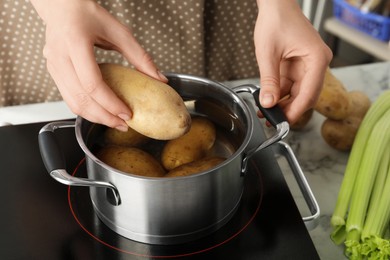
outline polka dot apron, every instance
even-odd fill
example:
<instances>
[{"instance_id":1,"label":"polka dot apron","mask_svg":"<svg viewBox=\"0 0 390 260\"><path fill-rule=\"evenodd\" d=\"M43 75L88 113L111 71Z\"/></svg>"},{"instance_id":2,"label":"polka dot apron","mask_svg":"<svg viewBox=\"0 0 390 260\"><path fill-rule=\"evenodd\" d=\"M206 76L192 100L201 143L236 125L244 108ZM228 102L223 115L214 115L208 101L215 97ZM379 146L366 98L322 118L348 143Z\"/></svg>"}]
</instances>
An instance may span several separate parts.
<instances>
[{"instance_id":1,"label":"polka dot apron","mask_svg":"<svg viewBox=\"0 0 390 260\"><path fill-rule=\"evenodd\" d=\"M253 33L257 11L256 0L110 0L97 1L122 23L131 28L134 36L151 56L158 67L162 71L197 75L220 81L252 77L258 77L258 69L254 52ZM7 106L42 102L57 101L62 99L46 68L46 62L42 54L43 47L45 42L45 26L28 0L0 0L0 106ZM109 62L132 66L119 53L96 48L95 52L98 62Z\"/></svg>"}]
</instances>

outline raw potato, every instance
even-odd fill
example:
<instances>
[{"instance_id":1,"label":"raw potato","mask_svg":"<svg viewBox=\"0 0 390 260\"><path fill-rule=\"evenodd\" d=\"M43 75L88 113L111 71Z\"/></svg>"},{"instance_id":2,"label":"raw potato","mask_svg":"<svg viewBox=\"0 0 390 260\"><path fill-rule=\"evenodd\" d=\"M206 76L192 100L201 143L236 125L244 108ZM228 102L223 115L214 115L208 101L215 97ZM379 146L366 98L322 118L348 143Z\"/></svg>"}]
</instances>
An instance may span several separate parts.
<instances>
[{"instance_id":1,"label":"raw potato","mask_svg":"<svg viewBox=\"0 0 390 260\"><path fill-rule=\"evenodd\" d=\"M179 166L202 158L206 156L208 151L212 148L216 139L216 130L215 125L211 121L206 118L202 117L193 117L190 131L186 134L176 139L168 141L164 147L162 151L161 158L162 163L165 169L169 171Z\"/></svg>"},{"instance_id":2,"label":"raw potato","mask_svg":"<svg viewBox=\"0 0 390 260\"><path fill-rule=\"evenodd\" d=\"M342 120L337 120L327 119L322 123L321 133L323 138L327 144L336 149L342 151L349 151L353 144L354 140L362 119L357 117L349 117Z\"/></svg>"},{"instance_id":3,"label":"raw potato","mask_svg":"<svg viewBox=\"0 0 390 260\"><path fill-rule=\"evenodd\" d=\"M350 114L351 101L347 91L344 86L331 72L329 68L326 72L324 80L323 87L318 100L315 106L315 110L320 113L326 117L331 119L338 120L344 119Z\"/></svg>"},{"instance_id":4,"label":"raw potato","mask_svg":"<svg viewBox=\"0 0 390 260\"><path fill-rule=\"evenodd\" d=\"M166 172L158 161L152 156L144 151L137 148L118 146L106 146L98 151L96 155L100 160L110 166L123 172L142 176L151 177L160 177L164 176Z\"/></svg>"},{"instance_id":5,"label":"raw potato","mask_svg":"<svg viewBox=\"0 0 390 260\"><path fill-rule=\"evenodd\" d=\"M352 147L354 140L361 123L371 104L371 102L366 94L360 91L352 91L347 93L351 100L351 106L350 113L347 118L342 120L338 120L326 119L323 123L321 130L322 136L326 142L332 147L338 150L343 151L349 151Z\"/></svg>"},{"instance_id":6,"label":"raw potato","mask_svg":"<svg viewBox=\"0 0 390 260\"><path fill-rule=\"evenodd\" d=\"M114 64L100 64L100 69L104 80L113 90L130 108L133 114L131 119L126 122L131 128L144 135L159 140L169 140L177 138L185 134L189 130L191 123L191 117L180 95L171 87L166 84L137 71L126 67Z\"/></svg>"},{"instance_id":7,"label":"raw potato","mask_svg":"<svg viewBox=\"0 0 390 260\"><path fill-rule=\"evenodd\" d=\"M355 116L360 118L364 118L364 117L371 105L371 102L369 98L364 92L360 91L351 91L348 93L351 99L352 107L351 111L349 116Z\"/></svg>"},{"instance_id":8,"label":"raw potato","mask_svg":"<svg viewBox=\"0 0 390 260\"><path fill-rule=\"evenodd\" d=\"M126 146L135 147L140 146L146 143L150 138L147 137L141 134L129 127L127 132L123 132L118 130L114 128L107 128L104 133L104 140L107 145L113 145Z\"/></svg>"},{"instance_id":9,"label":"raw potato","mask_svg":"<svg viewBox=\"0 0 390 260\"><path fill-rule=\"evenodd\" d=\"M298 131L303 129L308 123L312 117L314 109L309 109L299 118L297 122L296 122L290 126L291 130Z\"/></svg>"},{"instance_id":10,"label":"raw potato","mask_svg":"<svg viewBox=\"0 0 390 260\"><path fill-rule=\"evenodd\" d=\"M213 167L221 163L225 160L225 158L219 157L207 157L199 160L184 164L168 172L169 173L164 176L167 177L174 177L187 176L211 169Z\"/></svg>"}]
</instances>

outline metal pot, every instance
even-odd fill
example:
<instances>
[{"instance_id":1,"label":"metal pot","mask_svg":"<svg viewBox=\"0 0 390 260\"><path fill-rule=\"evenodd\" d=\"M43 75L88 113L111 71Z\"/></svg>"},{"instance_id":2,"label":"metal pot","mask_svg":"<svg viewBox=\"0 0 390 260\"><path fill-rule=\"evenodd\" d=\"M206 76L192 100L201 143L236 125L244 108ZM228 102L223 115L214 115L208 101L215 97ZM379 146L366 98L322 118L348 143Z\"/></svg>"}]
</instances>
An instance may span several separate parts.
<instances>
[{"instance_id":1,"label":"metal pot","mask_svg":"<svg viewBox=\"0 0 390 260\"><path fill-rule=\"evenodd\" d=\"M220 141L217 150L229 156L225 161L210 170L186 177L166 178L155 178L132 175L121 172L105 164L94 155L91 148L102 126L90 122L80 117L74 122L58 122L50 123L43 127L38 135L41 153L45 166L52 177L63 184L90 187L90 195L96 214L111 229L124 237L141 242L155 244L174 244L190 241L215 231L229 221L237 209L243 192L243 182L249 158L258 151L282 139L289 132L289 126L282 113L277 107L270 109L261 109L266 118L276 127L275 135L266 141L257 139L254 123L257 118L256 113L238 93L246 92L252 94L257 102L260 88L254 85L244 85L231 89L217 82L198 77L178 74L166 74L170 85L181 95L191 114L206 116L229 136L223 140L232 140L229 144ZM75 127L76 138L86 157L88 179L75 178L67 173L64 160L55 138L54 130L64 127Z\"/></svg>"}]
</instances>

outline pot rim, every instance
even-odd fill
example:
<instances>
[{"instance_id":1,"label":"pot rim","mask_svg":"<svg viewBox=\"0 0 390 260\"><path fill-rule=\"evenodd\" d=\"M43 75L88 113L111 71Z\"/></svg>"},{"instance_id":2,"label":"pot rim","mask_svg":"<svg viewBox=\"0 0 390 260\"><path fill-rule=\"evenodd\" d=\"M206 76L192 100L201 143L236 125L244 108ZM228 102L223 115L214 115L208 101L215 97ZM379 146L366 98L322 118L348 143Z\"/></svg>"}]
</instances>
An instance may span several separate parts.
<instances>
[{"instance_id":1,"label":"pot rim","mask_svg":"<svg viewBox=\"0 0 390 260\"><path fill-rule=\"evenodd\" d=\"M82 124L89 121L79 116L77 116L75 124L75 130L76 138L80 146L86 155L101 167L109 169L113 173L123 175L129 178L134 178L139 180L156 181L173 181L183 179L195 178L204 175L208 174L218 168L223 167L244 153L244 151L250 142L253 134L253 125L254 125L250 110L247 103L234 91L221 83L208 79L196 76L183 74L169 73L164 74L169 78L174 77L191 81L196 81L216 86L231 96L232 98L244 111L248 127L244 138L241 144L232 155L219 164L205 171L198 172L198 173L186 176L181 176L169 178L143 176L124 172L110 166L100 160L90 151L82 137L81 129Z\"/></svg>"}]
</instances>

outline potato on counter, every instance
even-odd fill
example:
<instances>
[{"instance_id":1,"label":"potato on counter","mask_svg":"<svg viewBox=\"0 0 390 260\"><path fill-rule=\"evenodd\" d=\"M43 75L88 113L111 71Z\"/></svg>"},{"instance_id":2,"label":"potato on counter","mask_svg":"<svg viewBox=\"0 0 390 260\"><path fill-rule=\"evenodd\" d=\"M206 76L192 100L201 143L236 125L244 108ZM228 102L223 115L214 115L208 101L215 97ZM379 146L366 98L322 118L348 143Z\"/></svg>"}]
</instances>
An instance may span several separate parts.
<instances>
[{"instance_id":1,"label":"potato on counter","mask_svg":"<svg viewBox=\"0 0 390 260\"><path fill-rule=\"evenodd\" d=\"M118 130L114 128L107 128L104 132L104 142L108 145L115 145L124 146L137 147L142 145L146 143L146 142L151 139L143 135L129 127L127 132L123 132Z\"/></svg>"},{"instance_id":2,"label":"potato on counter","mask_svg":"<svg viewBox=\"0 0 390 260\"><path fill-rule=\"evenodd\" d=\"M366 94L360 91L352 91L348 92L351 102L350 114L345 118L341 120L335 120L328 118L323 122L321 129L321 134L326 143L332 147L338 150L343 151L349 151L352 147L354 140L361 123L371 104L371 102Z\"/></svg>"},{"instance_id":3,"label":"potato on counter","mask_svg":"<svg viewBox=\"0 0 390 260\"><path fill-rule=\"evenodd\" d=\"M166 172L158 161L151 155L138 148L118 146L106 146L97 151L96 155L101 161L114 168L123 172L147 177L163 177Z\"/></svg>"},{"instance_id":4,"label":"potato on counter","mask_svg":"<svg viewBox=\"0 0 390 260\"><path fill-rule=\"evenodd\" d=\"M347 94L350 96L351 100L352 108L350 112L349 116L355 116L360 118L363 119L364 117L371 105L371 102L369 98L364 92L360 91L351 91Z\"/></svg>"},{"instance_id":5,"label":"potato on counter","mask_svg":"<svg viewBox=\"0 0 390 260\"><path fill-rule=\"evenodd\" d=\"M169 171L179 166L205 157L210 150L213 146L216 139L216 129L214 123L206 118L202 117L193 117L192 120L190 131L186 134L176 139L168 141L164 147L162 151L161 158L162 163L165 169Z\"/></svg>"},{"instance_id":6,"label":"potato on counter","mask_svg":"<svg viewBox=\"0 0 390 260\"><path fill-rule=\"evenodd\" d=\"M213 167L221 163L225 160L225 158L219 157L206 157L199 160L188 163L175 168L167 173L164 177L174 177L187 176L211 169Z\"/></svg>"},{"instance_id":7,"label":"potato on counter","mask_svg":"<svg viewBox=\"0 0 390 260\"><path fill-rule=\"evenodd\" d=\"M326 72L324 80L323 87L318 100L314 108L318 112L328 118L336 120L341 120L345 118L349 115L350 111L351 101L347 91L344 86L331 72L329 68Z\"/></svg>"},{"instance_id":8,"label":"potato on counter","mask_svg":"<svg viewBox=\"0 0 390 260\"><path fill-rule=\"evenodd\" d=\"M294 131L298 131L303 129L308 123L312 117L314 110L315 109L309 109L303 114L302 115L294 124L290 125L290 129Z\"/></svg>"},{"instance_id":9,"label":"potato on counter","mask_svg":"<svg viewBox=\"0 0 390 260\"><path fill-rule=\"evenodd\" d=\"M321 129L321 134L326 143L330 146L340 151L349 151L352 147L355 137L361 122L361 119L356 117L350 117L342 120L338 120L326 119L323 123Z\"/></svg>"},{"instance_id":10,"label":"potato on counter","mask_svg":"<svg viewBox=\"0 0 390 260\"><path fill-rule=\"evenodd\" d=\"M169 140L177 138L185 134L189 130L191 122L191 117L180 95L171 87L164 83L135 70L120 65L112 64L100 64L100 69L104 80L121 99L129 106L133 113L132 118L126 122L134 130L146 136L160 140Z\"/></svg>"}]
</instances>

